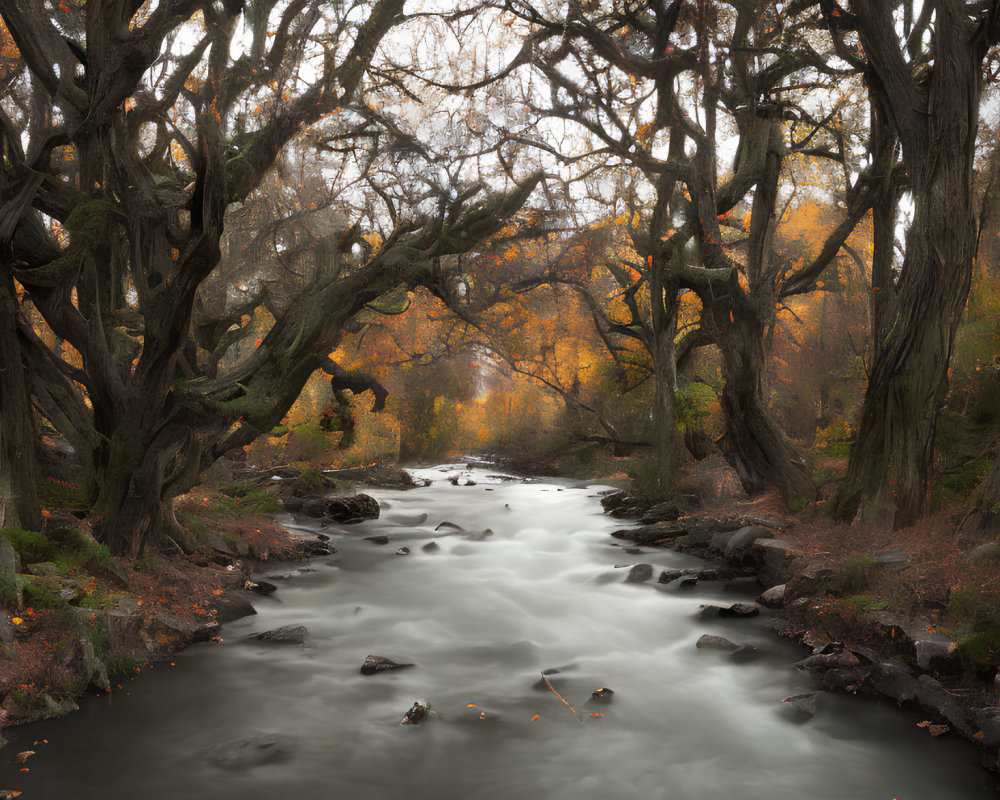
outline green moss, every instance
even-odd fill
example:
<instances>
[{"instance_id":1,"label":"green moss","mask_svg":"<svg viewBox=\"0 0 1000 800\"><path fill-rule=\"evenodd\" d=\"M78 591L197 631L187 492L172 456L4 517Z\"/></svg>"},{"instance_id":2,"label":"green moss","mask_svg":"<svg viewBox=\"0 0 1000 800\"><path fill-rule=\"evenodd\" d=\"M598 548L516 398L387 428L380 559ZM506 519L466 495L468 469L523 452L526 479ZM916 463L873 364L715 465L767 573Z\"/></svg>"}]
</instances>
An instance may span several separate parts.
<instances>
[{"instance_id":1,"label":"green moss","mask_svg":"<svg viewBox=\"0 0 1000 800\"><path fill-rule=\"evenodd\" d=\"M126 653L113 658L106 659L105 663L109 678L112 683L120 683L124 681L135 677L141 666L141 661L130 654Z\"/></svg>"},{"instance_id":2,"label":"green moss","mask_svg":"<svg viewBox=\"0 0 1000 800\"><path fill-rule=\"evenodd\" d=\"M994 629L1000 616L1000 596L970 589L953 589L950 595L948 606L948 616L952 626L958 629L979 633L989 631Z\"/></svg>"},{"instance_id":3,"label":"green moss","mask_svg":"<svg viewBox=\"0 0 1000 800\"><path fill-rule=\"evenodd\" d=\"M178 518L181 525L192 533L196 540L203 545L207 544L208 538L208 528L207 524L197 517L189 513L181 513Z\"/></svg>"},{"instance_id":4,"label":"green moss","mask_svg":"<svg viewBox=\"0 0 1000 800\"><path fill-rule=\"evenodd\" d=\"M55 553L55 549L45 536L40 533L32 531L26 531L11 527L0 528L0 534L7 538L10 543L21 557L22 563L32 563L51 560Z\"/></svg>"},{"instance_id":5,"label":"green moss","mask_svg":"<svg viewBox=\"0 0 1000 800\"><path fill-rule=\"evenodd\" d=\"M89 506L83 493L79 488L63 483L57 482L51 479L46 479L39 482L37 487L40 506L44 508L71 510L88 510Z\"/></svg>"},{"instance_id":6,"label":"green moss","mask_svg":"<svg viewBox=\"0 0 1000 800\"><path fill-rule=\"evenodd\" d=\"M989 630L974 634L959 643L957 651L959 659L966 667L977 672L989 672L995 670L1000 664L1000 628L993 628Z\"/></svg>"},{"instance_id":7,"label":"green moss","mask_svg":"<svg viewBox=\"0 0 1000 800\"><path fill-rule=\"evenodd\" d=\"M37 609L59 609L68 606L67 601L61 598L52 583L43 579L25 576L22 591L23 602L26 606Z\"/></svg>"},{"instance_id":8,"label":"green moss","mask_svg":"<svg viewBox=\"0 0 1000 800\"><path fill-rule=\"evenodd\" d=\"M263 489L257 489L239 497L224 497L220 499L221 505L228 513L237 518L263 515L280 512L283 508L282 503Z\"/></svg>"},{"instance_id":9,"label":"green moss","mask_svg":"<svg viewBox=\"0 0 1000 800\"><path fill-rule=\"evenodd\" d=\"M952 503L964 501L971 497L988 475L993 466L993 459L986 456L981 456L967 463L958 469L943 473L939 476L932 489L931 496L931 510L939 510Z\"/></svg>"},{"instance_id":10,"label":"green moss","mask_svg":"<svg viewBox=\"0 0 1000 800\"><path fill-rule=\"evenodd\" d=\"M11 573L0 573L0 606L12 609L16 607L18 598L17 581L16 577Z\"/></svg>"},{"instance_id":11,"label":"green moss","mask_svg":"<svg viewBox=\"0 0 1000 800\"><path fill-rule=\"evenodd\" d=\"M859 613L877 611L886 609L889 605L888 601L868 594L858 594L840 599L838 602L841 606L849 610Z\"/></svg>"},{"instance_id":12,"label":"green moss","mask_svg":"<svg viewBox=\"0 0 1000 800\"><path fill-rule=\"evenodd\" d=\"M227 496L241 498L254 491L254 484L248 481L239 481L224 487L220 491Z\"/></svg>"},{"instance_id":13,"label":"green moss","mask_svg":"<svg viewBox=\"0 0 1000 800\"><path fill-rule=\"evenodd\" d=\"M299 482L308 489L317 490L328 488L331 482L325 476L321 471L313 467L306 467L301 472L299 476Z\"/></svg>"}]
</instances>

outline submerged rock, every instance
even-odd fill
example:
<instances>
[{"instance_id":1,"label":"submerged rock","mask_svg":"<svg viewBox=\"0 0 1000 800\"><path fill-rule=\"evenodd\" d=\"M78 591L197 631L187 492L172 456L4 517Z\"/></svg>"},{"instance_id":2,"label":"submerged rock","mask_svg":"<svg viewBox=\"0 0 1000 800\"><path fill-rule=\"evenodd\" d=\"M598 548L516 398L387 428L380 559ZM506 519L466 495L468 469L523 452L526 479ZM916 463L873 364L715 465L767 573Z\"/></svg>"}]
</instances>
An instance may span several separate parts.
<instances>
[{"instance_id":1,"label":"submerged rock","mask_svg":"<svg viewBox=\"0 0 1000 800\"><path fill-rule=\"evenodd\" d=\"M625 580L627 583L642 583L651 579L653 575L653 568L651 564L642 563L632 566Z\"/></svg>"},{"instance_id":2,"label":"submerged rock","mask_svg":"<svg viewBox=\"0 0 1000 800\"><path fill-rule=\"evenodd\" d=\"M308 629L303 625L288 625L254 635L252 638L257 641L272 644L304 644L308 637Z\"/></svg>"},{"instance_id":3,"label":"submerged rock","mask_svg":"<svg viewBox=\"0 0 1000 800\"><path fill-rule=\"evenodd\" d=\"M813 691L801 694L783 699L781 711L783 716L793 722L800 724L809 720L816 714L818 693Z\"/></svg>"},{"instance_id":4,"label":"submerged rock","mask_svg":"<svg viewBox=\"0 0 1000 800\"><path fill-rule=\"evenodd\" d=\"M243 770L267 764L275 763L289 759L294 751L297 740L290 736L270 733L266 733L214 746L207 751L208 758L213 764L224 769Z\"/></svg>"},{"instance_id":5,"label":"submerged rock","mask_svg":"<svg viewBox=\"0 0 1000 800\"><path fill-rule=\"evenodd\" d=\"M390 541L388 536L380 535L377 536L365 537L365 541L368 541L376 545L387 545Z\"/></svg>"},{"instance_id":6,"label":"submerged rock","mask_svg":"<svg viewBox=\"0 0 1000 800\"><path fill-rule=\"evenodd\" d=\"M609 704L612 702L615 692L609 688L605 687L594 690L587 702L587 704Z\"/></svg>"},{"instance_id":7,"label":"submerged rock","mask_svg":"<svg viewBox=\"0 0 1000 800\"><path fill-rule=\"evenodd\" d=\"M361 675L372 675L381 672L410 667L415 665L411 663L401 663L384 656L372 655L368 655L365 659L360 669Z\"/></svg>"},{"instance_id":8,"label":"submerged rock","mask_svg":"<svg viewBox=\"0 0 1000 800\"><path fill-rule=\"evenodd\" d=\"M721 652L727 653L736 660L749 659L755 657L758 653L756 646L745 644L739 644L720 636L706 634L700 637L696 644L696 648L701 649L715 650Z\"/></svg>"},{"instance_id":9,"label":"submerged rock","mask_svg":"<svg viewBox=\"0 0 1000 800\"><path fill-rule=\"evenodd\" d=\"M422 546L422 551L427 552L436 552L440 550L440 545L435 541L430 541Z\"/></svg>"}]
</instances>

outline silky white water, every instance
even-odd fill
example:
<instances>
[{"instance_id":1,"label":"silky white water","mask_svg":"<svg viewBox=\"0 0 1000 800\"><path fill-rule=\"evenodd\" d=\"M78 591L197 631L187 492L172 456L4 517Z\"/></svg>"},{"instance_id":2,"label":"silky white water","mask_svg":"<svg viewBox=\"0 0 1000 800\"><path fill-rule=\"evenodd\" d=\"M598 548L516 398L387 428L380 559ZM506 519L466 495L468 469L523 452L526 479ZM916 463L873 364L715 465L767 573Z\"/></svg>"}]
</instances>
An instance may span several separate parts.
<instances>
[{"instance_id":1,"label":"silky white water","mask_svg":"<svg viewBox=\"0 0 1000 800\"><path fill-rule=\"evenodd\" d=\"M339 553L303 564L277 565L271 578L280 588L274 596L256 600L257 615L226 626L223 643L194 646L109 697L88 699L77 715L15 731L20 738L0 756L0 788L18 788L25 800L59 798L227 800L347 798L613 800L639 799L937 800L992 797L993 778L977 766L974 748L955 740L933 740L914 724L921 718L875 701L822 695L814 718L798 724L789 719L781 699L809 689L790 665L807 653L769 633L766 616L749 620L703 620L696 616L701 603L752 599L752 587L703 583L692 589L626 583L627 565L644 561L659 568L701 565L696 559L661 550L630 554L608 534L626 523L603 516L597 493L608 487L561 481L502 481L484 470L449 466L412 471L433 485L408 491L369 490L384 506L379 520L325 529ZM224 763L218 745L265 734L276 737L263 762ZM744 662L694 647L703 632L758 646L760 657ZM260 644L250 634L298 623L309 628L309 646ZM368 653L415 663L413 668L363 677L358 669ZM398 724L417 699L430 704L435 715L419 727ZM12 760L20 745L44 738L26 774ZM609 705L584 705L592 691L605 686L616 692ZM539 682L542 670L556 668L550 681L576 713ZM447 479L460 472L477 485L453 487ZM445 520L466 531L433 530ZM365 540L378 534L390 537L388 546ZM285 517L287 523L308 528L316 523ZM440 546L434 553L421 548L432 540Z\"/></svg>"}]
</instances>

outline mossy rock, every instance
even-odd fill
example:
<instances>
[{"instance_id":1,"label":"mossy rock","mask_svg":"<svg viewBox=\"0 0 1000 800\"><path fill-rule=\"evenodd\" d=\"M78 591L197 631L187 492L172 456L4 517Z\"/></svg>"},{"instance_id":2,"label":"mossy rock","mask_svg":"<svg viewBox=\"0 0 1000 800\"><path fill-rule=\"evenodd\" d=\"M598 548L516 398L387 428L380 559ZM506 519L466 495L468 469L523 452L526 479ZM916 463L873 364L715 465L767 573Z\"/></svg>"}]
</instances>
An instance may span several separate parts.
<instances>
[{"instance_id":1,"label":"mossy rock","mask_svg":"<svg viewBox=\"0 0 1000 800\"><path fill-rule=\"evenodd\" d=\"M55 549L52 544L43 534L33 531L27 531L17 528L5 527L0 529L0 533L13 547L22 560L28 563L52 560L55 553Z\"/></svg>"}]
</instances>

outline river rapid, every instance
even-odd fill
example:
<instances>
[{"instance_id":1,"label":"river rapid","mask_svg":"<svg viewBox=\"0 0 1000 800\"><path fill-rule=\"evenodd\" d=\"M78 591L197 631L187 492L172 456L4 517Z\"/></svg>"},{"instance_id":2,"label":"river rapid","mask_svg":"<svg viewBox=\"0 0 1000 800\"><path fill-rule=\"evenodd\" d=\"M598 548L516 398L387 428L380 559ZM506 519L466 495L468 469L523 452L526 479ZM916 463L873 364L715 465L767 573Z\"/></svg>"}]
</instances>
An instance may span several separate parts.
<instances>
[{"instance_id":1,"label":"river rapid","mask_svg":"<svg viewBox=\"0 0 1000 800\"><path fill-rule=\"evenodd\" d=\"M768 632L766 619L699 619L700 604L753 599L753 587L703 583L691 589L626 583L627 565L643 561L659 569L703 565L695 558L650 548L633 555L608 534L623 524L602 514L598 494L609 487L564 481L501 480L487 471L453 466L412 471L432 484L408 491L371 490L383 507L380 519L328 530L338 554L301 565L278 565L270 577L279 592L256 602L257 615L225 626L223 643L194 646L107 697L88 697L74 716L7 732L15 739L0 760L0 788L17 788L25 800L326 800L331 798L434 800L624 800L656 798L675 800L958 800L995 797L993 777L978 766L975 749L949 736L933 741L911 713L868 699L819 695L815 717L795 722L783 699L809 690L790 665L806 653ZM705 632L758 646L759 657L743 662L694 645ZM310 630L307 645L265 645L250 636L279 626L302 624ZM415 663L415 667L367 676L358 671L368 653ZM416 699L431 704L434 714L421 726L399 724ZM611 704L585 704L592 691L605 686L615 691ZM23 773L12 755L23 748L38 750ZM549 681L566 702L541 682L541 671L558 668ZM452 486L447 478L460 474L476 485ZM465 530L434 529L446 520ZM283 518L290 527L314 524ZM387 546L366 540L388 535ZM251 738L250 748L230 745Z\"/></svg>"}]
</instances>

